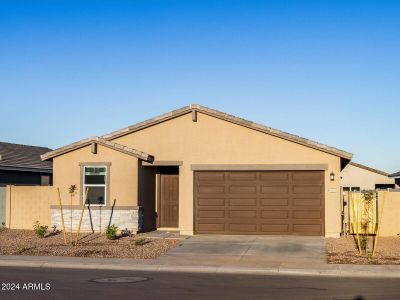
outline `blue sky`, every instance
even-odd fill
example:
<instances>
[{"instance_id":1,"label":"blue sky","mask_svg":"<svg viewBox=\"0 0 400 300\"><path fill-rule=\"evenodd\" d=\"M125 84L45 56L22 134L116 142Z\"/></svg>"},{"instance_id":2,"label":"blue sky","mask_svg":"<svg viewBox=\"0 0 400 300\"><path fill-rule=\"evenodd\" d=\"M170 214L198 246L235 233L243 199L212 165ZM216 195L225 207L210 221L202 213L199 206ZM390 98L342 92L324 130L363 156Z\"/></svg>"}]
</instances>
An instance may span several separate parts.
<instances>
[{"instance_id":1,"label":"blue sky","mask_svg":"<svg viewBox=\"0 0 400 300\"><path fill-rule=\"evenodd\" d=\"M94 135L101 135L191 103L197 103L352 152L355 161L390 172L400 170L398 127L399 114L400 48L400 2L392 1L124 1L0 1L0 140L18 143L48 146L54 148Z\"/></svg>"}]
</instances>

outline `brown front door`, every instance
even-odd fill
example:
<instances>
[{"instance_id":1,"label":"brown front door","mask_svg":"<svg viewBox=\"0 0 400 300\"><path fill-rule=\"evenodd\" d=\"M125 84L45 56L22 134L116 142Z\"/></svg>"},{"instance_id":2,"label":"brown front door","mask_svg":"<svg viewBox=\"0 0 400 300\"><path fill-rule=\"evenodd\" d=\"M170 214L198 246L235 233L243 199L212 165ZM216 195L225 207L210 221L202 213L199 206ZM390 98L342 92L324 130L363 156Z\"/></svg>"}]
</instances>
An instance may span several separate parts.
<instances>
[{"instance_id":1,"label":"brown front door","mask_svg":"<svg viewBox=\"0 0 400 300\"><path fill-rule=\"evenodd\" d=\"M324 235L324 171L265 171L261 172L245 171L235 171L229 172L221 171L207 172L198 170L195 174L194 193L194 206L195 210L194 219L195 233L252 234L277 235Z\"/></svg>"},{"instance_id":2,"label":"brown front door","mask_svg":"<svg viewBox=\"0 0 400 300\"><path fill-rule=\"evenodd\" d=\"M159 211L158 216L158 227L178 227L179 209L179 175L175 174L160 174L159 199L159 203L158 207Z\"/></svg>"}]
</instances>

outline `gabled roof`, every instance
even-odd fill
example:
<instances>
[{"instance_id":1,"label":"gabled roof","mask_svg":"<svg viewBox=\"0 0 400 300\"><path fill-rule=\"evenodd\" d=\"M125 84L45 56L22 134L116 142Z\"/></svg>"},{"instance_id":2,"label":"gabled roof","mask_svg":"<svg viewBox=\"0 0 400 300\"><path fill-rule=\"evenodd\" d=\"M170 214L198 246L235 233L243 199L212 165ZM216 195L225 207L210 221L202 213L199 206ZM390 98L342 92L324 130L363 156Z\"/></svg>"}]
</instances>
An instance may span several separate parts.
<instances>
[{"instance_id":1,"label":"gabled roof","mask_svg":"<svg viewBox=\"0 0 400 300\"><path fill-rule=\"evenodd\" d=\"M389 176L389 174L385 172L372 168L366 166L358 163L352 162L349 163L349 164L359 168L365 169L365 170L379 174L385 176Z\"/></svg>"},{"instance_id":2,"label":"gabled roof","mask_svg":"<svg viewBox=\"0 0 400 300\"><path fill-rule=\"evenodd\" d=\"M41 147L26 145L16 144L12 143L0 142L0 170L9 170L37 172L41 172L52 173L52 161L45 161L45 162L40 159L40 155L52 150L46 147Z\"/></svg>"},{"instance_id":3,"label":"gabled roof","mask_svg":"<svg viewBox=\"0 0 400 300\"><path fill-rule=\"evenodd\" d=\"M42 160L48 160L54 157L67 153L86 146L90 145L93 143L101 145L109 148L138 158L146 161L151 162L154 160L154 157L148 154L138 150L116 143L102 139L104 138L94 136L65 146L57 149L53 151L46 153L40 156Z\"/></svg>"},{"instance_id":4,"label":"gabled roof","mask_svg":"<svg viewBox=\"0 0 400 300\"><path fill-rule=\"evenodd\" d=\"M389 175L389 177L400 177L400 171Z\"/></svg>"},{"instance_id":5,"label":"gabled roof","mask_svg":"<svg viewBox=\"0 0 400 300\"><path fill-rule=\"evenodd\" d=\"M348 152L332 147L307 139L294 135L256 123L231 115L193 103L192 105L181 108L136 124L113 132L102 136L105 140L111 140L128 134L157 124L180 116L192 112L199 112L239 125L255 130L277 137L293 142L312 148L337 156L349 161L350 161L353 155Z\"/></svg>"}]
</instances>

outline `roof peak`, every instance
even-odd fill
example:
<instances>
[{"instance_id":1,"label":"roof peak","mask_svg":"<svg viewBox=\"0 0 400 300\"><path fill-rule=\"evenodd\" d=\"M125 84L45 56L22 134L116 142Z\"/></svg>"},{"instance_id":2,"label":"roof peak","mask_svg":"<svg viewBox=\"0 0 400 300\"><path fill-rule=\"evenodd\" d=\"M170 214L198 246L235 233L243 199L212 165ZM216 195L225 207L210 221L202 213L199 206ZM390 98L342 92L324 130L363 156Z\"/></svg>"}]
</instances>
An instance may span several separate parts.
<instances>
[{"instance_id":1,"label":"roof peak","mask_svg":"<svg viewBox=\"0 0 400 300\"><path fill-rule=\"evenodd\" d=\"M130 133L168 120L185 114L193 110L195 110L239 125L284 139L309 147L325 152L350 160L354 156L350 153L340 149L333 147L311 140L276 129L229 114L197 104L192 104L183 107L135 124L102 136L105 140L110 140Z\"/></svg>"},{"instance_id":2,"label":"roof peak","mask_svg":"<svg viewBox=\"0 0 400 300\"><path fill-rule=\"evenodd\" d=\"M39 157L43 160L47 160L52 158L74 150L90 145L91 143L95 143L129 155L135 156L136 157L150 162L154 160L153 156L146 153L127 146L104 139L98 136L92 136L90 137L71 144L62 147L46 153Z\"/></svg>"}]
</instances>

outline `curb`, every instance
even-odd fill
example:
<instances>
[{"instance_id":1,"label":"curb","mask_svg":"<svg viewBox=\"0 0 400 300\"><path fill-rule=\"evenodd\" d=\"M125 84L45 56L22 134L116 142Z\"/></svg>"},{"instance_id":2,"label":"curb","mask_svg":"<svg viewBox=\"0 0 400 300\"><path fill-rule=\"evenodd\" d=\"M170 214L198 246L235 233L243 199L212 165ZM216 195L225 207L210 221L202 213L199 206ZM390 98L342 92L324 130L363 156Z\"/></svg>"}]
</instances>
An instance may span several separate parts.
<instances>
[{"instance_id":1,"label":"curb","mask_svg":"<svg viewBox=\"0 0 400 300\"><path fill-rule=\"evenodd\" d=\"M185 266L173 265L129 264L121 265L117 264L95 263L87 263L65 262L57 261L51 262L47 261L11 260L0 260L0 267L21 267L44 268L67 269L109 270L120 271L167 272L192 273L227 274L246 275L277 275L310 276L349 277L370 277L400 278L400 270L362 270L362 266L357 266L357 270L346 270L346 265L333 265L331 268L325 269L284 268L285 267L265 268L231 267L207 266Z\"/></svg>"}]
</instances>

